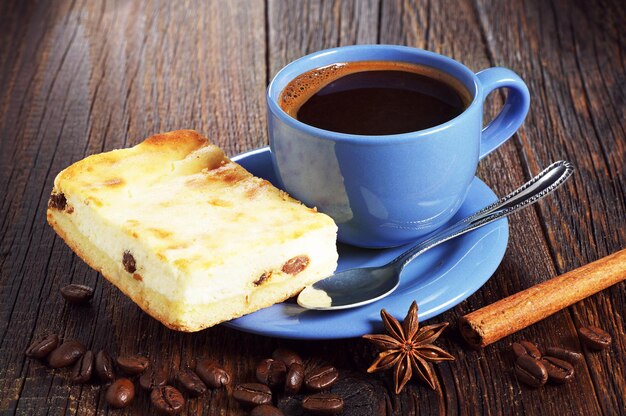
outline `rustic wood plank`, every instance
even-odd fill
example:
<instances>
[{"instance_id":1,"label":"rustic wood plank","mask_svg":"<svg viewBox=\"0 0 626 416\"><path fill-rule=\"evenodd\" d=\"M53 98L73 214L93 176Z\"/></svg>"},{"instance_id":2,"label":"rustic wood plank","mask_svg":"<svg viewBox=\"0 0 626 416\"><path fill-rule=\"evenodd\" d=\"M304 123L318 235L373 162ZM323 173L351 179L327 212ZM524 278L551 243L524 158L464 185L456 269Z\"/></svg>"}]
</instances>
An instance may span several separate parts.
<instances>
[{"instance_id":1,"label":"rustic wood plank","mask_svg":"<svg viewBox=\"0 0 626 416\"><path fill-rule=\"evenodd\" d=\"M533 128L520 137L526 169L533 170L551 160L566 158L574 163L579 171L553 204L540 204L538 210L556 270L561 273L621 249L626 245L626 186L624 179L626 157L624 87L623 45L620 41L620 32L625 13L618 1L593 5L583 2L554 1L549 3L521 4L479 5L494 57L518 64L525 78L533 81L531 87L536 96L528 122ZM569 308L575 326L594 324L603 327L613 334L615 346L606 353L596 354L586 351L585 358L598 405L604 414L618 414L626 409L624 394L626 390L625 323L621 311L626 309L624 286L623 282ZM518 16L520 31L505 30L502 15ZM574 334L566 334L566 344L576 348L581 348Z\"/></svg>"},{"instance_id":2,"label":"rustic wood plank","mask_svg":"<svg viewBox=\"0 0 626 416\"><path fill-rule=\"evenodd\" d=\"M13 92L15 101L9 105L9 116L14 110L23 115L18 119L5 118L2 125L3 139L2 166L11 166L10 175L2 177L7 197L3 200L2 251L4 256L0 273L2 284L0 291L3 301L0 310L0 354L12 366L4 367L0 377L3 393L1 409L16 405L24 385L24 358L21 353L22 347L32 335L40 311L46 311L42 297L49 292L52 281L43 277L55 251L53 247L55 239L46 229L44 211L51 181L50 171L53 165L61 166L55 156L59 141L63 134L82 134L80 109L66 100L68 90L81 87L79 78L74 85L69 76L56 82L59 69L76 72L76 63L63 67L65 54L60 53L53 58L46 59L51 46L41 44L39 33L25 36L31 43L25 46L22 56L29 58L35 51L45 57L40 60L41 67L48 67L47 73L33 74L28 67L32 66L32 62L17 60L16 68L27 68L26 91L22 89L24 84L5 89ZM70 269L72 258L61 258L57 261ZM46 13L41 7L33 13L36 18L43 19ZM43 320L55 314L44 314ZM46 129L40 129L45 119ZM72 118L69 122L64 112ZM33 30L38 32L39 28L32 26ZM66 52L69 41L65 40Z\"/></svg>"},{"instance_id":3,"label":"rustic wood plank","mask_svg":"<svg viewBox=\"0 0 626 416\"><path fill-rule=\"evenodd\" d=\"M323 49L352 44L368 44L377 43L379 4L378 0L353 1L338 1L306 0L298 3L296 8L293 3L275 0L268 0L269 53L268 53L270 77L288 63L304 55Z\"/></svg>"}]
</instances>

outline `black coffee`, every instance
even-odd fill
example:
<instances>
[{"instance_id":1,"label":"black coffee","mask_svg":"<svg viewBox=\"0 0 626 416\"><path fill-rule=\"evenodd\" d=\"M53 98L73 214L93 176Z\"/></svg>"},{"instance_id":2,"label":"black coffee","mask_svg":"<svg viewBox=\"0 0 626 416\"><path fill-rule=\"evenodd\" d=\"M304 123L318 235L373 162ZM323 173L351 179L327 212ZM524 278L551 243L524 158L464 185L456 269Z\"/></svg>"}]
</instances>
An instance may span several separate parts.
<instances>
[{"instance_id":1,"label":"black coffee","mask_svg":"<svg viewBox=\"0 0 626 416\"><path fill-rule=\"evenodd\" d=\"M335 64L310 71L298 76L285 87L280 98L280 105L289 115L309 125L327 130L344 133L364 135L387 135L404 133L426 129L446 122L462 113L471 101L470 93L454 78L434 68L394 61L364 61Z\"/></svg>"}]
</instances>

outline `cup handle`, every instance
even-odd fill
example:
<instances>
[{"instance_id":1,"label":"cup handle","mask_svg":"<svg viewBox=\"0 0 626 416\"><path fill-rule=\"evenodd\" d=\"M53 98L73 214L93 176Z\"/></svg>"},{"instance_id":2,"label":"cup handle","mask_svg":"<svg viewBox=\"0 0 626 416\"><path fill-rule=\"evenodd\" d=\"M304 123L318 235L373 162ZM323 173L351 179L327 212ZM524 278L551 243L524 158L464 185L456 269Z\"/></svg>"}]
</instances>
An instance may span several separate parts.
<instances>
[{"instance_id":1,"label":"cup handle","mask_svg":"<svg viewBox=\"0 0 626 416\"><path fill-rule=\"evenodd\" d=\"M493 67L481 71L476 74L482 87L482 98L483 102L490 93L496 89L501 88L505 88L509 89L507 98L502 109L498 115L482 130L479 159L482 159L501 145L513 135L519 128L526 116L529 108L530 100L530 96L529 91L526 85L518 75L509 69L500 67Z\"/></svg>"}]
</instances>

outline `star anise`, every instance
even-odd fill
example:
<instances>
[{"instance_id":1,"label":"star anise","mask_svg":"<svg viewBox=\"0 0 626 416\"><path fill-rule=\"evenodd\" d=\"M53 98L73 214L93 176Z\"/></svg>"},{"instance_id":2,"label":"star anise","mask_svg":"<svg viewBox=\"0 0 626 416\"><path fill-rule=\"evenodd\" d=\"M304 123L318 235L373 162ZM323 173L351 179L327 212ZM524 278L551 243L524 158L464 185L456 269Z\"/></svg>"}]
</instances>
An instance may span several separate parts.
<instances>
[{"instance_id":1,"label":"star anise","mask_svg":"<svg viewBox=\"0 0 626 416\"><path fill-rule=\"evenodd\" d=\"M437 362L454 360L454 357L442 349L432 344L441 334L448 324L447 322L419 328L417 303L414 301L411 305L406 317L401 324L383 308L381 312L381 317L385 328L388 334L363 335L363 337L374 343L381 351L376 359L368 369L368 373L386 370L394 367L394 375L395 393L399 394L407 383L412 377L414 373L432 389L435 390L437 385L436 375L430 362Z\"/></svg>"}]
</instances>

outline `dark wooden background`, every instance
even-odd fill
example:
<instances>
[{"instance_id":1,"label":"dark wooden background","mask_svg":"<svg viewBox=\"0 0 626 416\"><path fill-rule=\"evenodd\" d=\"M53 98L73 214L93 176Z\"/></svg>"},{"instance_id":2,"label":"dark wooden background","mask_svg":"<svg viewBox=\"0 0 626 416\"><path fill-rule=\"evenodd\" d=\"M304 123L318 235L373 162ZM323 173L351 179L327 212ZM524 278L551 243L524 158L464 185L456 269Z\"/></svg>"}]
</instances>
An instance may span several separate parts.
<instances>
[{"instance_id":1,"label":"dark wooden background","mask_svg":"<svg viewBox=\"0 0 626 416\"><path fill-rule=\"evenodd\" d=\"M480 164L479 174L499 195L517 186L554 160L567 159L577 166L577 174L556 195L511 218L511 240L503 264L485 286L465 302L433 320L455 322L462 315L532 285L626 247L626 65L626 8L621 0L434 1L193 1L5 0L0 3L0 309L0 413L25 415L62 414L151 414L148 394L140 394L132 408L110 412L97 385L71 386L66 371L52 371L24 357L23 350L39 333L48 330L79 339L93 349L108 348L113 354L141 352L156 360L170 360L175 367L197 355L214 356L240 381L251 381L254 363L278 346L292 347L305 356L321 356L342 369L343 387L352 414L437 414L440 409L450 414L603 415L626 414L626 386L625 283L616 285L482 351L468 350L453 329L439 343L459 358L455 362L440 364L441 396L413 381L398 398L389 393L386 376L362 376L375 351L360 339L326 342L296 342L243 334L220 326L194 334L175 333L155 322L76 257L45 223L45 208L54 177L62 168L90 154L131 145L154 133L190 127L210 136L231 155L267 144L264 92L269 79L288 61L323 48L360 43L388 43L415 46L449 55L477 71L496 64L514 69L528 84L532 97L531 111L519 134ZM600 325L614 336L614 344L607 352L585 353L573 384L532 390L519 384L512 373L512 358L507 348L511 341L527 338L543 346L563 345L580 351L575 329L586 324ZM184 414L237 415L245 413L224 389L188 403ZM95 298L91 307L68 307L59 294L59 288L72 282L95 286ZM503 98L495 93L486 112L492 116Z\"/></svg>"}]
</instances>

